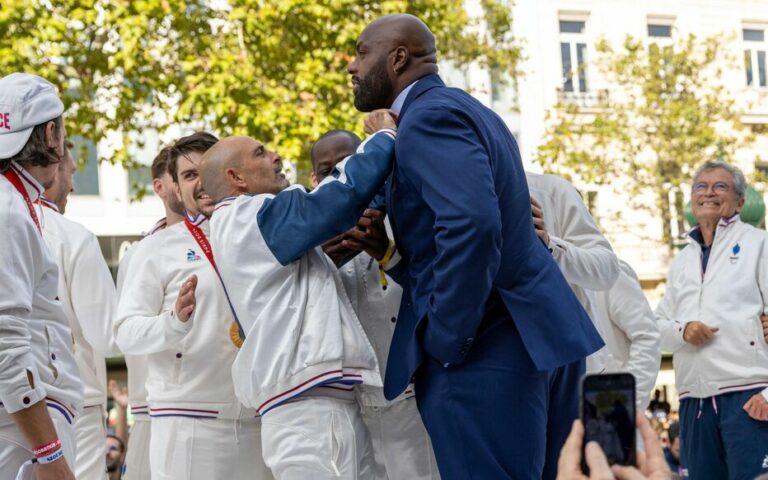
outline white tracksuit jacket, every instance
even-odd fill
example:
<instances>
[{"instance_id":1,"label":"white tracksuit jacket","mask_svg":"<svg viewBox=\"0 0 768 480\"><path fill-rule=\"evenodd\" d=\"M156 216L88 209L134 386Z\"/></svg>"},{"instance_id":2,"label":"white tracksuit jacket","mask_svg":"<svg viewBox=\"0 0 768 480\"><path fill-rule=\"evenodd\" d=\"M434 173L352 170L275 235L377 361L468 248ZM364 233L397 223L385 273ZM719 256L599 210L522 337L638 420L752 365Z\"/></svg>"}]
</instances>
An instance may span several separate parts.
<instances>
[{"instance_id":1,"label":"white tracksuit jacket","mask_svg":"<svg viewBox=\"0 0 768 480\"><path fill-rule=\"evenodd\" d=\"M591 290L596 291L608 290L612 287L619 275L618 260L608 241L599 230L577 190L567 181L555 175L545 175L525 172L531 196L538 201L542 208L546 228L550 238L549 247L562 273L571 286L575 294L604 338L601 328L602 322L596 319L599 314L593 305L594 299ZM587 373L598 373L605 370L607 361L606 346L587 357Z\"/></svg>"},{"instance_id":2,"label":"white tracksuit jacket","mask_svg":"<svg viewBox=\"0 0 768 480\"><path fill-rule=\"evenodd\" d=\"M83 404L83 390L72 348L72 332L57 295L58 269L22 197L5 177L0 175L0 271L0 381L0 414L14 413L47 398L48 407L57 409L70 420L81 411ZM13 163L11 167L20 177L31 201L35 201L43 191L42 186L18 164ZM39 218L41 207L35 206Z\"/></svg>"},{"instance_id":3,"label":"white tracksuit jacket","mask_svg":"<svg viewBox=\"0 0 768 480\"><path fill-rule=\"evenodd\" d=\"M619 260L620 274L613 287L607 291L592 292L595 300L593 304L597 314L595 320L601 323L599 329L606 344L606 372L629 372L634 375L636 383L636 403L643 410L647 407L651 391L655 384L660 365L660 331L654 315L642 290L636 273L625 261Z\"/></svg>"},{"instance_id":4,"label":"white tracksuit jacket","mask_svg":"<svg viewBox=\"0 0 768 480\"><path fill-rule=\"evenodd\" d=\"M376 353L383 381L390 347L402 296L402 288L389 277L386 290L382 285L378 262L365 252L362 252L339 269L344 288L344 294L348 297ZM383 388L363 384L359 390L359 397L362 405L372 407L384 407L405 399L414 396L413 386L409 385L406 391L392 401L386 400L383 393Z\"/></svg>"},{"instance_id":5,"label":"white tracksuit jacket","mask_svg":"<svg viewBox=\"0 0 768 480\"><path fill-rule=\"evenodd\" d=\"M768 293L768 233L743 223L737 215L727 219L721 219L717 227L705 274L702 269L702 248L694 238L675 257L669 271L665 295L655 311L662 333L662 350L673 353L676 387L681 398L705 398L725 393L768 386L768 345L763 337L760 315L766 311L766 300ZM684 326L694 320L719 329L710 343L699 347L686 343L683 339ZM762 393L768 400L768 388Z\"/></svg>"},{"instance_id":6,"label":"white tracksuit jacket","mask_svg":"<svg viewBox=\"0 0 768 480\"><path fill-rule=\"evenodd\" d=\"M149 414L149 408L147 400L146 379L147 381L147 359L145 355L124 355L126 365L128 373L127 378L128 400L132 415L141 415L142 417ZM117 273L116 287L118 298L121 296L122 289L125 279L125 275L131 258L138 242L128 249L124 254L120 262ZM161 218L144 236L149 236L166 228L167 224L165 218Z\"/></svg>"},{"instance_id":7,"label":"white tracksuit jacket","mask_svg":"<svg viewBox=\"0 0 768 480\"><path fill-rule=\"evenodd\" d=\"M81 225L66 218L59 213L56 205L41 197L43 237L59 268L58 295L70 325L74 342L74 352L84 388L86 406L106 405L107 398L105 357L118 355L112 334L112 328L116 304L116 295L113 281L95 235Z\"/></svg>"},{"instance_id":8,"label":"white tracksuit jacket","mask_svg":"<svg viewBox=\"0 0 768 480\"><path fill-rule=\"evenodd\" d=\"M189 416L213 418L241 418L255 415L254 411L242 407L235 397L230 370L238 348L231 341L229 331L233 318L218 277L185 224L181 222L145 238L134 247L124 276L115 326L115 336L119 348L127 354L148 356L148 376L146 385L151 416ZM196 307L191 318L185 323L177 319L175 312L175 304L181 285L193 274L197 274ZM208 221L201 221L199 227L207 233Z\"/></svg>"},{"instance_id":9,"label":"white tracksuit jacket","mask_svg":"<svg viewBox=\"0 0 768 480\"><path fill-rule=\"evenodd\" d=\"M327 178L309 194L299 186L290 187L276 195L242 195L220 201L211 219L212 244L220 272L247 337L232 368L237 396L247 405L256 408L263 415L271 409L316 386L332 383L360 383L381 386L381 375L375 352L346 295L339 295L344 288L337 270L318 245L352 227L384 181L390 169L394 150L394 132L387 130L375 134L362 143L355 154L338 164L334 175Z\"/></svg>"}]
</instances>

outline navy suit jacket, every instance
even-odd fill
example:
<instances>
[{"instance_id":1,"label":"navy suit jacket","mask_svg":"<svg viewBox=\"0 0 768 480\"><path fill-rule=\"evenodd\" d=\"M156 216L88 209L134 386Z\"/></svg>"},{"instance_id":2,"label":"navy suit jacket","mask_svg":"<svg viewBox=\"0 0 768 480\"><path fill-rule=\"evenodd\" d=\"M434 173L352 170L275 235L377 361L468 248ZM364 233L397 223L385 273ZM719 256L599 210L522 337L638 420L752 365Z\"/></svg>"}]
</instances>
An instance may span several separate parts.
<instances>
[{"instance_id":1,"label":"navy suit jacket","mask_svg":"<svg viewBox=\"0 0 768 480\"><path fill-rule=\"evenodd\" d=\"M549 370L581 359L600 348L604 343L547 249L535 234L526 179L516 141L502 120L493 112L462 90L446 87L438 75L429 75L420 79L408 94L400 114L395 151L395 166L386 188L387 209L402 260L389 272L405 289L390 351L385 381L385 396L391 400L404 390L426 353L445 365L460 365L472 347L476 333L487 314L487 303L492 293L497 293L515 325L531 358L539 370Z\"/></svg>"}]
</instances>

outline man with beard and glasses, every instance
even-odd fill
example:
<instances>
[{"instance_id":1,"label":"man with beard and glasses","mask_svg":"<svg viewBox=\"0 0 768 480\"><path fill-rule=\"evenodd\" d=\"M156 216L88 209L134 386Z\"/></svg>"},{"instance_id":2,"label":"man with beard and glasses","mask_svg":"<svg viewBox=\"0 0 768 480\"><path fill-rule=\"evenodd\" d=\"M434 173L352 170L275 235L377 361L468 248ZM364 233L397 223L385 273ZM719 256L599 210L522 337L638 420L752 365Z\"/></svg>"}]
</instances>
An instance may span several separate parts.
<instances>
[{"instance_id":1,"label":"man with beard and glasses","mask_svg":"<svg viewBox=\"0 0 768 480\"><path fill-rule=\"evenodd\" d=\"M400 260L390 262L389 272L403 287L404 293L386 369L385 394L390 400L401 394L415 375L417 405L431 438L442 478L541 478L546 455L556 462L561 443L547 442L547 424L558 407L549 401L564 395L579 396L576 385L549 381L554 377L576 378L584 368L584 358L604 345L596 329L574 295L546 247L536 236L531 216L530 196L517 144L502 119L463 91L447 88L437 74L435 38L424 23L411 15L391 15L375 20L359 35L356 58L349 66L357 110L389 108L399 116L395 166L387 184L386 203ZM511 434L526 441L510 441Z\"/></svg>"},{"instance_id":2,"label":"man with beard and glasses","mask_svg":"<svg viewBox=\"0 0 768 480\"><path fill-rule=\"evenodd\" d=\"M54 182L37 201L42 207L40 215L44 239L59 269L58 295L71 328L75 356L85 393L84 410L74 424L77 447L77 456L74 467L78 480L105 480L105 474L103 465L107 392L106 369L105 357L110 357L118 354L112 335L112 326L116 303L116 295L113 280L100 248L96 236L81 225L64 216L68 196L73 192L76 166L68 145Z\"/></svg>"},{"instance_id":3,"label":"man with beard and glasses","mask_svg":"<svg viewBox=\"0 0 768 480\"><path fill-rule=\"evenodd\" d=\"M230 371L239 346L231 333L237 327L215 266L208 241L208 223L206 217L213 211L213 203L200 187L198 168L202 155L218 141L213 135L201 132L179 139L169 150L169 171L174 180L174 188L184 204L186 215L184 220L148 237L138 244L129 263L121 293L116 322L116 341L124 353L148 356L147 396L151 420L150 467L152 479L177 479L250 478L259 480L271 478L261 456L260 422L254 409L243 407L236 397Z\"/></svg>"},{"instance_id":4,"label":"man with beard and glasses","mask_svg":"<svg viewBox=\"0 0 768 480\"><path fill-rule=\"evenodd\" d=\"M353 250L357 255L338 268L344 289L376 353L382 373L382 381L402 295L402 288L386 276L383 269L395 248L394 242L388 237L385 215L379 210L370 208L365 210L357 225L333 241L326 243L322 248L334 259L334 250ZM439 478L430 440L417 409L412 385L394 400L386 400L382 387L362 385L357 392L364 421L371 437L377 469L377 479L407 479L414 480ZM335 170L335 165L354 153L361 141L353 132L345 130L331 130L320 137L313 145L310 154L313 167L312 184L314 188Z\"/></svg>"},{"instance_id":5,"label":"man with beard and glasses","mask_svg":"<svg viewBox=\"0 0 768 480\"><path fill-rule=\"evenodd\" d=\"M147 359L145 355L124 355L127 368L128 400L134 421L128 440L127 453L124 464L125 480L150 480L149 460L150 424L148 409L146 384L147 374ZM151 167L153 182L153 190L163 203L166 216L157 222L145 235L149 236L182 221L184 217L184 207L173 186L173 179L168 169L170 146L163 147L153 161ZM117 292L119 297L125 278L125 272L137 245L133 246L125 252L120 262L117 275Z\"/></svg>"}]
</instances>

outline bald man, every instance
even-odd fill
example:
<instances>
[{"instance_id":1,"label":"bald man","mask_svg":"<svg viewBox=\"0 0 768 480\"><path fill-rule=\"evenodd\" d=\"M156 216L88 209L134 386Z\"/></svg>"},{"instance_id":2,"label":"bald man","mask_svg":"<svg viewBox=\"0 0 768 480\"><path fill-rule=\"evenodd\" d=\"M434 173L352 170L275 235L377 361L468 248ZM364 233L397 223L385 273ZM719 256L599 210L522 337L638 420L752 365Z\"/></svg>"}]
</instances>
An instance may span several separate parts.
<instances>
[{"instance_id":1,"label":"bald man","mask_svg":"<svg viewBox=\"0 0 768 480\"><path fill-rule=\"evenodd\" d=\"M323 248L333 260L339 250L353 250L357 255L339 267L344 289L377 355L383 375L402 296L402 288L383 273L390 252L394 251L394 243L388 236L385 216L381 211L368 208L356 225L337 240L325 244ZM357 392L364 422L371 436L375 460L381 473L380 480L426 480L440 478L430 440L419 414L412 385L394 400L386 400L382 388L363 385ZM312 182L314 188L332 173L336 164L354 153L361 141L354 133L346 130L331 130L320 137L311 148Z\"/></svg>"},{"instance_id":2,"label":"bald man","mask_svg":"<svg viewBox=\"0 0 768 480\"><path fill-rule=\"evenodd\" d=\"M288 187L279 155L249 137L226 137L205 154L202 170L203 189L218 203L211 219L211 241L221 278L246 336L232 369L237 397L248 407L256 408L262 416L262 443L265 462L278 480L377 478L370 441L354 396L356 384L382 385L377 357L350 303L341 294L343 287L338 271L318 246L351 228L384 182L391 168L395 131L381 127L395 125L386 113L375 126L380 131L367 139L350 158L338 165L334 173L309 194L301 186Z\"/></svg>"},{"instance_id":3,"label":"bald man","mask_svg":"<svg viewBox=\"0 0 768 480\"><path fill-rule=\"evenodd\" d=\"M352 81L355 107L364 112L387 107L399 115L395 166L387 186L386 205L401 261L391 262L388 271L403 287L404 293L386 369L384 392L389 400L401 395L415 374L417 404L431 438L443 479L490 478L541 478L548 452L556 453L562 445L547 442L547 426L557 406L549 400L563 395L578 398L577 385L549 380L576 377L584 371L584 358L604 344L544 244L537 238L531 218L530 197L517 143L501 118L463 91L446 87L437 73L435 38L424 23L410 15L391 15L375 20L361 33L356 46L357 55L348 68ZM509 441L510 435L523 441Z\"/></svg>"}]
</instances>

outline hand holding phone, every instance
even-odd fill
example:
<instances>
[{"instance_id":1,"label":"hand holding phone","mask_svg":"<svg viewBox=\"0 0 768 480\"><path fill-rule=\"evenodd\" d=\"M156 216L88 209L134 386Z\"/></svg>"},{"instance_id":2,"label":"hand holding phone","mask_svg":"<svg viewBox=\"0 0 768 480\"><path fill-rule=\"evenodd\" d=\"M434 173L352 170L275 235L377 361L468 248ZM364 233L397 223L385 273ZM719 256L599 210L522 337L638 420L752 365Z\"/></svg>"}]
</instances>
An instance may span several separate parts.
<instances>
[{"instance_id":1,"label":"hand holding phone","mask_svg":"<svg viewBox=\"0 0 768 480\"><path fill-rule=\"evenodd\" d=\"M636 465L635 394L635 377L628 373L613 373L615 374L587 375L582 381L581 404L581 419L585 428L584 445L594 441L601 447L610 465Z\"/></svg>"}]
</instances>

